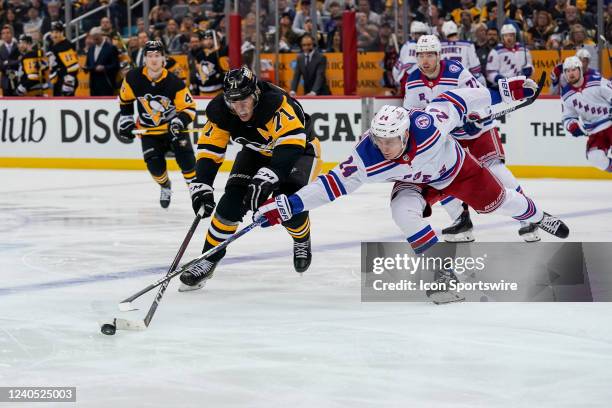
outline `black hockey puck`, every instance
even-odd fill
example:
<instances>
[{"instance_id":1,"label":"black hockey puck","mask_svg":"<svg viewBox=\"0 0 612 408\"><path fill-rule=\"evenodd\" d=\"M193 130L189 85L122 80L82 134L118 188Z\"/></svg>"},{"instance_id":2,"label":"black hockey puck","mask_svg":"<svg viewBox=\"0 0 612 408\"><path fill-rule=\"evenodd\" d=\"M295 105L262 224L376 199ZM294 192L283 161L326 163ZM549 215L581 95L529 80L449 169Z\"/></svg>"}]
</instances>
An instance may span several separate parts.
<instances>
[{"instance_id":1,"label":"black hockey puck","mask_svg":"<svg viewBox=\"0 0 612 408\"><path fill-rule=\"evenodd\" d=\"M114 324L106 323L101 326L101 332L106 335L114 335L116 332L116 327Z\"/></svg>"}]
</instances>

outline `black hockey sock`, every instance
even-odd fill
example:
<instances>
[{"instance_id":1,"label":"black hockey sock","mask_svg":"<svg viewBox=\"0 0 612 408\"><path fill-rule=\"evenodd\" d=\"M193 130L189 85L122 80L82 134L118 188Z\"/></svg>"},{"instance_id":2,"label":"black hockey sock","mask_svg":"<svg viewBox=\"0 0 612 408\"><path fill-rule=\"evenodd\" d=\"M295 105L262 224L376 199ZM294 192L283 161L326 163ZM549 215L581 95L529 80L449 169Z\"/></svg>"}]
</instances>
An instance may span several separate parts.
<instances>
[{"instance_id":1,"label":"black hockey sock","mask_svg":"<svg viewBox=\"0 0 612 408\"><path fill-rule=\"evenodd\" d=\"M193 169L186 171L182 171L183 176L185 180L185 181L188 185L195 179L196 173L195 169Z\"/></svg>"},{"instance_id":2,"label":"black hockey sock","mask_svg":"<svg viewBox=\"0 0 612 408\"><path fill-rule=\"evenodd\" d=\"M167 171L165 171L159 176L158 176L151 174L153 178L159 185L163 187L168 188L170 187L170 182Z\"/></svg>"},{"instance_id":3,"label":"black hockey sock","mask_svg":"<svg viewBox=\"0 0 612 408\"><path fill-rule=\"evenodd\" d=\"M236 223L226 221L220 218L216 214L212 217L210 226L207 233L203 253L220 244L236 232L239 224L237 221ZM224 249L208 258L209 261L214 262L220 261L224 256L226 251Z\"/></svg>"},{"instance_id":4,"label":"black hockey sock","mask_svg":"<svg viewBox=\"0 0 612 408\"><path fill-rule=\"evenodd\" d=\"M283 224L287 231L292 237L295 242L305 242L309 240L310 236L310 223L308 215L300 217L300 214L287 222Z\"/></svg>"}]
</instances>

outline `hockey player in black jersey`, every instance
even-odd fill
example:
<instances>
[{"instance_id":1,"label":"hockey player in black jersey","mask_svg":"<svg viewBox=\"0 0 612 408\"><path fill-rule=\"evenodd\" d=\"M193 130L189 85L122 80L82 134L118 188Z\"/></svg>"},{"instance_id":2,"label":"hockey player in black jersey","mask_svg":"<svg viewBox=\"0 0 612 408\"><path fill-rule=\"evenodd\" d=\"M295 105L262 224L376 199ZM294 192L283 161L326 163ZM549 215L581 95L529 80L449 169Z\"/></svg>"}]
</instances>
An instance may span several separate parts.
<instances>
[{"instance_id":1,"label":"hockey player in black jersey","mask_svg":"<svg viewBox=\"0 0 612 408\"><path fill-rule=\"evenodd\" d=\"M19 84L16 90L17 95L24 96L41 96L46 88L46 83L44 77L44 71L46 67L42 52L40 49L34 47L32 37L22 34L19 38L18 46L20 53L18 75L19 73Z\"/></svg>"},{"instance_id":2,"label":"hockey player in black jersey","mask_svg":"<svg viewBox=\"0 0 612 408\"><path fill-rule=\"evenodd\" d=\"M196 65L195 80L192 88L197 95L204 96L215 96L222 90L224 76L229 68L229 60L226 51L218 49L215 30L209 30L198 32L202 47L195 55Z\"/></svg>"},{"instance_id":3,"label":"hockey player in black jersey","mask_svg":"<svg viewBox=\"0 0 612 408\"><path fill-rule=\"evenodd\" d=\"M223 82L223 94L217 96L208 104L206 112L208 120L201 132L198 140L196 178L190 185L193 207L196 213L203 205L206 217L212 215L215 205L213 194L213 182L224 159L229 139L244 146L237 155L221 198L211 221L203 251L219 245L235 232L247 211L257 209L260 204L270 196L298 190L316 177L320 171L320 143L309 130L308 119L298 101L289 96L285 91L267 82L259 81L247 67L228 71ZM307 212L283 224L293 239L295 271L305 272L311 263L310 222ZM180 291L198 289L211 277L216 266L226 253L222 250L212 256L197 263L181 275L182 284Z\"/></svg>"},{"instance_id":4,"label":"hockey player in black jersey","mask_svg":"<svg viewBox=\"0 0 612 408\"><path fill-rule=\"evenodd\" d=\"M50 68L51 70L50 79L53 84L53 96L74 96L78 83L77 76L79 69L77 53L71 43L64 37L64 25L60 22L56 22L52 24L51 33L51 38L53 43L48 54Z\"/></svg>"},{"instance_id":5,"label":"hockey player in black jersey","mask_svg":"<svg viewBox=\"0 0 612 408\"><path fill-rule=\"evenodd\" d=\"M165 156L170 150L174 152L176 160L188 185L195 176L195 159L192 145L188 133L184 131L195 118L195 102L184 82L166 69L163 44L159 41L148 41L145 46L145 66L129 71L120 88L120 108L121 112L119 122L120 137L130 140L135 138L134 130L138 129L146 131L141 135L142 148L145 162L154 180L161 186L160 204L164 209L169 206L171 198L171 183L168 176ZM137 103L137 122L134 121L134 102Z\"/></svg>"}]
</instances>

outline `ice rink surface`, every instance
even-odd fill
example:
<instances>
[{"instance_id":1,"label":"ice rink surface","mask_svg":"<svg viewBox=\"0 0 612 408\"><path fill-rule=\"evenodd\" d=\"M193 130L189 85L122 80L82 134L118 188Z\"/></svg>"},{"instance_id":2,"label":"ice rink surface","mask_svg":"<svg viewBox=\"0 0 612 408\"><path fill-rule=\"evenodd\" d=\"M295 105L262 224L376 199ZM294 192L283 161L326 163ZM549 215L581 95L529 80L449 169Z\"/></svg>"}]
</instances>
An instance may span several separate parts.
<instances>
[{"instance_id":1,"label":"ice rink surface","mask_svg":"<svg viewBox=\"0 0 612 408\"><path fill-rule=\"evenodd\" d=\"M147 332L119 332L114 336L103 336L96 321L124 314L117 311L117 302L165 274L193 218L187 190L178 173L173 173L174 195L170 209L162 210L158 203L159 189L145 172L0 169L0 386L77 386L77 406L88 407L470 407L611 407L612 395L612 304L600 303L467 303L439 306L422 303L360 303L359 241L403 240L388 211L390 184L365 186L353 195L312 212L314 263L302 277L293 271L290 237L282 228L254 230L231 245L227 256L204 291L178 294L176 281L171 284ZM612 181L522 180L523 189L546 211L562 216L571 229L571 241L612 241ZM477 240L519 242L517 223L503 217L473 215ZM183 260L199 255L209 220L202 222ZM450 224L445 211L435 206L431 224L438 229ZM216 183L218 199L227 176L221 173ZM144 310L151 304L151 294L138 303ZM128 318L142 318L147 310L127 313Z\"/></svg>"}]
</instances>

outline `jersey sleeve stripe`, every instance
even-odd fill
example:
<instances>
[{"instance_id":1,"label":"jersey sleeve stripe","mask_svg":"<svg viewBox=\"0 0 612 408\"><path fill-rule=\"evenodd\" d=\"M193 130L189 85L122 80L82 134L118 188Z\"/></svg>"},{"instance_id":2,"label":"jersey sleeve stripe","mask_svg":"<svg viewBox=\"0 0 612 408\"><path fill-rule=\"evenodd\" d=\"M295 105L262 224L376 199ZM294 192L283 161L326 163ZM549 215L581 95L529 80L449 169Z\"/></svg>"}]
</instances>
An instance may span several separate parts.
<instances>
[{"instance_id":1,"label":"jersey sleeve stripe","mask_svg":"<svg viewBox=\"0 0 612 408\"><path fill-rule=\"evenodd\" d=\"M205 143L206 144L198 144L198 148L199 150L204 149L217 153L221 154L226 152L226 146L224 147L219 146Z\"/></svg>"},{"instance_id":2,"label":"jersey sleeve stripe","mask_svg":"<svg viewBox=\"0 0 612 408\"><path fill-rule=\"evenodd\" d=\"M319 182L320 180L327 193L328 197L330 201L334 201L336 198L334 195L330 186L325 175L320 175L322 176L318 176Z\"/></svg>"},{"instance_id":3,"label":"jersey sleeve stripe","mask_svg":"<svg viewBox=\"0 0 612 408\"><path fill-rule=\"evenodd\" d=\"M347 192L343 184L340 179L334 171L333 170L328 173L333 178L336 183L342 194L342 195L346 195L347 193Z\"/></svg>"}]
</instances>

